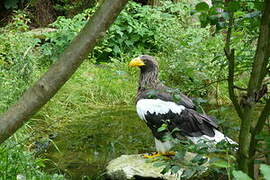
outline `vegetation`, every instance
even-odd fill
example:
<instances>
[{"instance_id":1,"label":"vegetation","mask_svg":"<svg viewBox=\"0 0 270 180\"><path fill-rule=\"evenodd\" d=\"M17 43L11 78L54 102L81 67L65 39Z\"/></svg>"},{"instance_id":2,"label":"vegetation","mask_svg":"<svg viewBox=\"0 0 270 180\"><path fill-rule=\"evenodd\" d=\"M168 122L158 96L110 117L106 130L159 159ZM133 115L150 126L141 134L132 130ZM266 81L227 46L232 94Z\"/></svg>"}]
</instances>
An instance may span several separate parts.
<instances>
[{"instance_id":1,"label":"vegetation","mask_svg":"<svg viewBox=\"0 0 270 180\"><path fill-rule=\"evenodd\" d=\"M224 47L225 54L228 60L228 89L230 98L241 121L239 140L238 165L241 170L253 177L254 177L254 165L258 148L269 148L268 144L269 133L264 133L263 129L269 114L270 102L269 98L265 100L266 104L255 119L253 113L258 103L262 97L264 97L267 92L267 85L264 81L268 74L270 44L269 42L270 32L269 28L270 14L269 12L270 8L270 1L266 0L264 2L256 1L249 4L244 4L246 2L237 2L231 1L224 4L223 9L227 14L227 18L225 18L225 22L227 25L227 30L226 41ZM250 52L248 61L239 63L236 63L238 56L241 56L234 52L239 50L233 47L231 40L234 36L233 31L238 32L244 30L250 30L247 37L250 40L257 39L256 45L256 49ZM247 70L250 74L247 80L244 84L244 89L235 85L235 73L239 73L235 67L244 65L244 62L249 69ZM197 10L202 12L200 16L202 24L205 26L208 22L208 18L213 21L213 15L218 13L211 8L210 10L206 3L201 3L196 6ZM245 95L238 97L235 93L235 88L245 90ZM259 133L264 136L263 140L267 140L260 143L262 139L258 139ZM246 21L247 25L243 25L242 21ZM219 25L217 20L213 23ZM245 7L240 8L243 4ZM252 11L253 15L249 12ZM246 39L242 37L241 39Z\"/></svg>"},{"instance_id":2,"label":"vegetation","mask_svg":"<svg viewBox=\"0 0 270 180\"><path fill-rule=\"evenodd\" d=\"M67 170L69 166L61 164L57 161L65 156L70 151L86 160L88 165L92 163L97 165L97 171L90 174L79 173L90 178L102 178L102 174L105 164L111 159L123 154L153 151L152 143L147 128L137 119L126 126L127 121L115 118L108 118L117 116L111 114L102 119L107 109L112 109L122 114L122 119L136 118L114 109L117 107L122 108L128 106L127 113L136 113L130 110L129 105L133 104L137 86L137 73L127 67L127 61L141 54L149 54L157 57L160 65L160 78L169 86L176 87L194 99L197 104L203 107L207 113L217 117L223 131L237 142L240 123L237 119L237 113L250 111L249 119L254 119L251 132L248 151L240 142L240 154L237 165L236 156L223 146L215 148L224 155L211 161L213 170L225 177L240 179L249 176L254 178L267 177L267 170L270 156L269 151L270 146L269 123L266 111L262 107L269 101L265 96L250 106L242 106L248 96L244 91L249 85L249 75L253 70L254 55L259 44L257 40L260 30L262 6L263 2L247 2L224 4L220 2L214 2L215 6L211 8L204 3L182 1L178 3L163 1L159 6L153 7L131 2L125 8L111 27L102 41L94 49L79 69L51 101L14 135L0 146L0 156L2 160L0 164L0 179L15 179L19 174L29 179L61 179L75 177L74 172ZM61 10L65 16L59 16L56 21L47 26L54 30L39 37L30 28L32 21L30 11L15 11L11 21L4 27L0 28L0 112L4 113L22 94L37 79L55 62L82 28L93 15L97 7L86 9L77 14L74 9L79 8L85 1L81 1L73 6L60 0L57 3L65 3ZM203 160L202 156L206 152L192 145L179 147L178 159L185 153L184 149L199 152L199 157L186 167L195 167L185 175L196 172ZM262 174L253 174L253 163L259 163ZM266 72L257 87L255 92L261 89L261 85L267 83L267 74ZM102 123L109 123L115 130L110 133L108 129L102 127ZM242 158L249 162L249 170L243 166ZM236 108L240 106L241 110L232 111L231 98ZM167 163L168 167L177 171L172 162ZM144 130L140 133L133 131L136 126ZM263 117L263 123L256 124L259 116ZM223 8L225 12L217 12L216 7ZM102 160L94 160L98 152ZM228 95L227 80L234 84L229 84L230 90ZM242 124L247 121L239 114ZM79 154L80 151L89 153L90 157L85 154ZM104 135L104 140L100 139L101 131ZM226 46L227 58L223 51ZM65 137L72 141L67 144ZM89 122L93 128L87 128ZM97 118L94 112L100 113ZM265 58L266 65L269 59Z\"/></svg>"}]
</instances>

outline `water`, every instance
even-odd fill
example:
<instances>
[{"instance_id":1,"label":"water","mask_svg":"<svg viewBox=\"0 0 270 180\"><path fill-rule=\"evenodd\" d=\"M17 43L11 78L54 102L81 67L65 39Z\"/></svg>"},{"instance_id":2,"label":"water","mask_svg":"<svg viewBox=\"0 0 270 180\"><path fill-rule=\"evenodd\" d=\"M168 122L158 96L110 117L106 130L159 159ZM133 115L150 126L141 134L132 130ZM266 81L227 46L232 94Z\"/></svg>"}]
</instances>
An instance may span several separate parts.
<instances>
[{"instance_id":1,"label":"water","mask_svg":"<svg viewBox=\"0 0 270 180\"><path fill-rule=\"evenodd\" d=\"M155 150L153 141L153 137L150 132L145 123L137 117L134 106L131 107L123 106L112 107L93 109L82 118L71 121L57 133L57 137L55 138L44 156L50 160L46 167L46 171L51 172L58 172L65 173L69 179L104 179L104 171L107 163L111 160L123 154L132 154L150 152Z\"/></svg>"},{"instance_id":2,"label":"water","mask_svg":"<svg viewBox=\"0 0 270 180\"><path fill-rule=\"evenodd\" d=\"M104 179L104 171L106 166L109 161L123 154L135 154L155 151L154 143L152 134L144 122L138 118L134 106L123 106L119 106L98 108L96 107L89 108L89 111L76 119L73 119L63 125L59 131L55 132L56 136L46 153L41 155L49 159L48 163L45 169L48 172L53 173L57 172L64 173L68 179ZM207 111L209 115L216 116L221 124L223 132L230 137L237 141L239 122L236 114L232 107L207 107Z\"/></svg>"}]
</instances>

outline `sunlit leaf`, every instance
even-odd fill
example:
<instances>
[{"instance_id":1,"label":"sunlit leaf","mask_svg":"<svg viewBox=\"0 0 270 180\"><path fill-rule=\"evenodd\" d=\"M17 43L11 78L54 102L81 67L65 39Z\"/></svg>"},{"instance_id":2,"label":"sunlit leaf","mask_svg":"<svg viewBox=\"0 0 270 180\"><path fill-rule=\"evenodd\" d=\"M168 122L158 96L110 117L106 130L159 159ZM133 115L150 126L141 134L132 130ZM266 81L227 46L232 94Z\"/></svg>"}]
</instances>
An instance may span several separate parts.
<instances>
[{"instance_id":1,"label":"sunlit leaf","mask_svg":"<svg viewBox=\"0 0 270 180\"><path fill-rule=\"evenodd\" d=\"M265 179L266 180L270 180L270 166L265 164L261 164L260 166L260 170L263 175Z\"/></svg>"},{"instance_id":2,"label":"sunlit leaf","mask_svg":"<svg viewBox=\"0 0 270 180\"><path fill-rule=\"evenodd\" d=\"M237 180L252 180L249 176L241 171L239 171L233 170L232 175L233 173L234 178Z\"/></svg>"},{"instance_id":3,"label":"sunlit leaf","mask_svg":"<svg viewBox=\"0 0 270 180\"><path fill-rule=\"evenodd\" d=\"M226 168L230 167L230 166L227 161L220 159L216 161L215 161L212 163L210 164L219 168Z\"/></svg>"},{"instance_id":4,"label":"sunlit leaf","mask_svg":"<svg viewBox=\"0 0 270 180\"><path fill-rule=\"evenodd\" d=\"M156 130L159 132L161 132L167 129L167 124L161 124L163 125Z\"/></svg>"}]
</instances>

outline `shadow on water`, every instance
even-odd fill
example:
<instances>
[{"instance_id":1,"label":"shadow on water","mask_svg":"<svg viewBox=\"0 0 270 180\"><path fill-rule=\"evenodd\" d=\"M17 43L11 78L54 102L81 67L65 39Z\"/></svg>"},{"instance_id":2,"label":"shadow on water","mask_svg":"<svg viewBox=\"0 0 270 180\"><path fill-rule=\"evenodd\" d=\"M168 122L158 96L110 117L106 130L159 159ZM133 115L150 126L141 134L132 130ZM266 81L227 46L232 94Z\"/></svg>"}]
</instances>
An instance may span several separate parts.
<instances>
[{"instance_id":1,"label":"shadow on water","mask_svg":"<svg viewBox=\"0 0 270 180\"><path fill-rule=\"evenodd\" d=\"M153 138L149 130L146 126L144 122L137 117L134 106L130 107L123 106L123 107L94 108L92 111L77 119L71 121L57 133L57 137L56 137L45 155L50 160L46 167L46 171L53 172L59 171L66 174L69 179L104 179L104 171L106 166L109 161L123 154L129 154L149 152L154 151L154 147Z\"/></svg>"}]
</instances>

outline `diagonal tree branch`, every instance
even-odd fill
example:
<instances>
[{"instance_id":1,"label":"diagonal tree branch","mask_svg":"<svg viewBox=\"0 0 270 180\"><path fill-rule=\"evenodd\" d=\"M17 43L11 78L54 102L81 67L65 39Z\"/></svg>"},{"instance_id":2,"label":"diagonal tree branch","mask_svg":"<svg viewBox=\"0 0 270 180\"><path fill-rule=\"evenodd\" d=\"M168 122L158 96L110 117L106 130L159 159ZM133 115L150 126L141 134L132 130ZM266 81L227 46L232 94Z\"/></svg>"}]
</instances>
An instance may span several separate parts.
<instances>
[{"instance_id":1,"label":"diagonal tree branch","mask_svg":"<svg viewBox=\"0 0 270 180\"><path fill-rule=\"evenodd\" d=\"M71 76L81 64L85 58L94 47L100 39L104 36L106 31L109 27L114 21L125 5L129 0L105 0L104 2L85 26L78 35L60 57L58 61L54 64L51 67L32 87L28 89L18 101L18 102L10 107L7 112L3 114L0 118L0 144L9 137L19 128L35 113L54 96L57 92Z\"/></svg>"}]
</instances>

